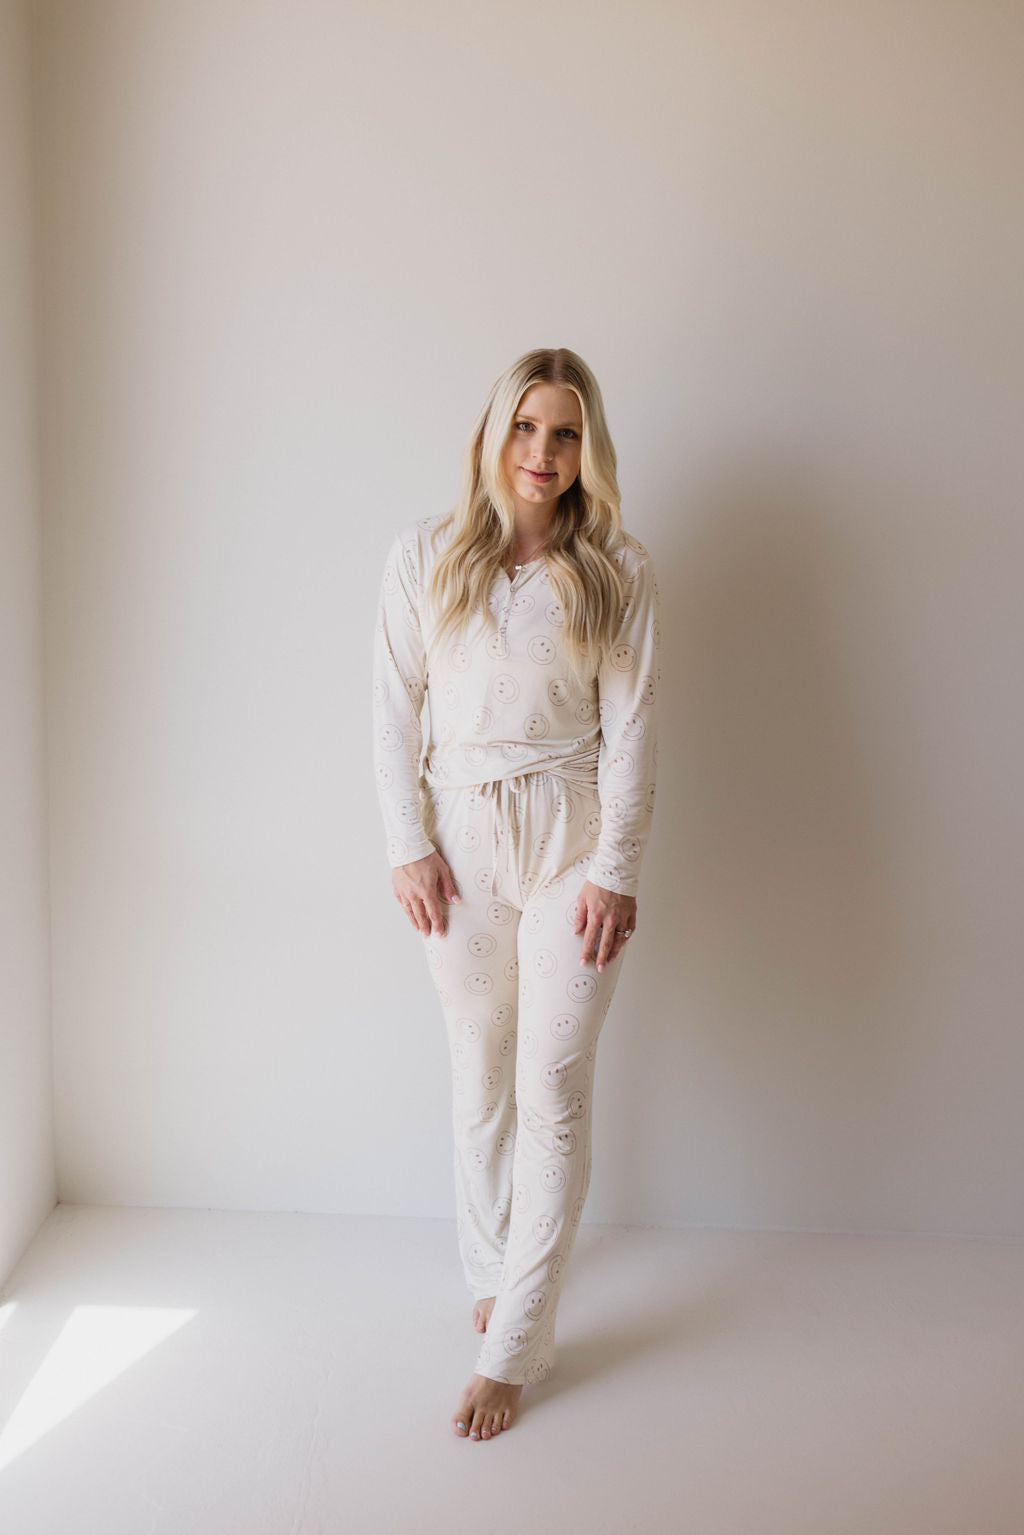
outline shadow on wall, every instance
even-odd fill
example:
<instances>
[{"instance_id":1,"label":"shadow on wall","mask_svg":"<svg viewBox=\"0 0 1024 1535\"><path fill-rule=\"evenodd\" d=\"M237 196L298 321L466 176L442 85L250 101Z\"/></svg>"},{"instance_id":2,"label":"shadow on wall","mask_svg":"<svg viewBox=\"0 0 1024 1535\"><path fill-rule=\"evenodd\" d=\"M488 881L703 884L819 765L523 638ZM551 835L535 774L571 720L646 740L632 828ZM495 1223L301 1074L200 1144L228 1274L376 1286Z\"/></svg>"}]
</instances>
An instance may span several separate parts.
<instances>
[{"instance_id":1,"label":"shadow on wall","mask_svg":"<svg viewBox=\"0 0 1024 1535\"><path fill-rule=\"evenodd\" d=\"M831 1147L837 1104L856 1137L874 1137L873 1109L900 1062L892 1023L901 963L897 898L887 857L881 784L868 753L873 722L862 718L865 662L850 646L883 616L864 548L856 544L857 507L838 505L786 462L750 461L728 475L686 490L686 543L659 573L666 644L659 774L659 894L647 904L651 954L677 957L653 979L662 1033L686 1037L724 1090L722 1112L752 1148L772 1147L772 1160L785 1185L785 1202L809 1217L843 1203L851 1217L862 1199L867 1213L878 1195L851 1161L847 1132ZM640 1083L623 1149L642 1140L648 1110ZM640 1165L622 1172L637 1188L644 1182Z\"/></svg>"}]
</instances>

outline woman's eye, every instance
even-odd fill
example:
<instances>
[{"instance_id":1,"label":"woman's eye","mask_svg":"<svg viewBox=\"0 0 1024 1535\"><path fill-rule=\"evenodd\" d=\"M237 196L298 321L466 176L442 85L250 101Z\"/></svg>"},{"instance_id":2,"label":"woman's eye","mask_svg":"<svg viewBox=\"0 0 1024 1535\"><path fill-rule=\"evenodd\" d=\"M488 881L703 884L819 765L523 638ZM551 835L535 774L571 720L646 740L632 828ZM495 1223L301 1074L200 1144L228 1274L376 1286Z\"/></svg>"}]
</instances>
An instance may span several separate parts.
<instances>
[{"instance_id":1,"label":"woman's eye","mask_svg":"<svg viewBox=\"0 0 1024 1535\"><path fill-rule=\"evenodd\" d=\"M575 438L578 434L572 429L566 428L562 430L571 438Z\"/></svg>"},{"instance_id":2,"label":"woman's eye","mask_svg":"<svg viewBox=\"0 0 1024 1535\"><path fill-rule=\"evenodd\" d=\"M516 426L517 430L521 428L531 429L531 423L523 421L517 421Z\"/></svg>"}]
</instances>

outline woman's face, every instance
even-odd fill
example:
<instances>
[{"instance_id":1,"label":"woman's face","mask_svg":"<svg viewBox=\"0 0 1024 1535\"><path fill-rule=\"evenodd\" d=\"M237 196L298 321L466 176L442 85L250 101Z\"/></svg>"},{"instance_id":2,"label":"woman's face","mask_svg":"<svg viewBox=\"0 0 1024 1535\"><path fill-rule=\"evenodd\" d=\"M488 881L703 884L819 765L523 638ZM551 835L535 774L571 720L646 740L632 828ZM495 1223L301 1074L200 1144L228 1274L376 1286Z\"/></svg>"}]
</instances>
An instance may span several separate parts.
<instances>
[{"instance_id":1,"label":"woman's face","mask_svg":"<svg viewBox=\"0 0 1024 1535\"><path fill-rule=\"evenodd\" d=\"M574 483L580 468L583 423L580 403L573 390L545 383L536 383L525 392L518 405L502 455L502 467L510 485L518 507L550 505L552 512L561 494Z\"/></svg>"}]
</instances>

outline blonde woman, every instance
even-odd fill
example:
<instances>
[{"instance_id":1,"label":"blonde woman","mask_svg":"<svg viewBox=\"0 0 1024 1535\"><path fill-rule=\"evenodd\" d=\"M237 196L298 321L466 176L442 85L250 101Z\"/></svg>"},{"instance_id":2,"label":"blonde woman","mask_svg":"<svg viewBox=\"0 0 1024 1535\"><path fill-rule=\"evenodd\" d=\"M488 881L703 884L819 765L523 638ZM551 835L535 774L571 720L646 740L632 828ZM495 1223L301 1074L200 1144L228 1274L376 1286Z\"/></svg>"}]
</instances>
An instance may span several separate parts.
<instances>
[{"instance_id":1,"label":"blonde woman","mask_svg":"<svg viewBox=\"0 0 1024 1535\"><path fill-rule=\"evenodd\" d=\"M591 1178L591 1101L597 1043L622 965L616 962L637 930L637 886L654 803L659 629L658 592L650 554L621 524L615 456L596 379L579 355L563 348L528 351L496 379L467 445L460 500L449 514L425 517L396 534L388 553L380 592L374 663L375 766L396 898L421 936L446 1023L452 1070L458 1243L480 1341L475 1367L450 1422L460 1436L485 1440L513 1424L524 1384L545 1381L552 1370L556 1311Z\"/></svg>"}]
</instances>

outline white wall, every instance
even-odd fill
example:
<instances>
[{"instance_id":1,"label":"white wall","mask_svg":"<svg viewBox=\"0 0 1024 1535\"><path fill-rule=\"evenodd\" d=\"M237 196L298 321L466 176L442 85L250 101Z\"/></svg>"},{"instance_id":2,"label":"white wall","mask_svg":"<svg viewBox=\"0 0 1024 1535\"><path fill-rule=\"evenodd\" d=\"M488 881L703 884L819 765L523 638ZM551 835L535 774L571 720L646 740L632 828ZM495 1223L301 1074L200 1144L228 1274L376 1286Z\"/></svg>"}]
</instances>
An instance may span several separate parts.
<instances>
[{"instance_id":1,"label":"white wall","mask_svg":"<svg viewBox=\"0 0 1024 1535\"><path fill-rule=\"evenodd\" d=\"M271 3L267 0L45 0L40 6L45 327L47 692L60 1198L69 1201L452 1215L449 1083L443 1023L416 937L393 901L369 762L369 659L379 567L394 529L451 505L471 419L495 374L527 346L569 344L598 372L620 458L626 523L654 552L666 611L664 676L676 707L664 724L659 801L632 950L601 1043L590 1220L1021 1234L1021 903L1021 471L1014 449L1021 380L1020 92L1024 10L994 2L569 4Z\"/></svg>"},{"instance_id":2,"label":"white wall","mask_svg":"<svg viewBox=\"0 0 1024 1535\"><path fill-rule=\"evenodd\" d=\"M19 0L0 0L0 313L0 1284L56 1201L48 989L48 934L42 677L43 670L35 392L31 112L31 56L28 8Z\"/></svg>"}]
</instances>

